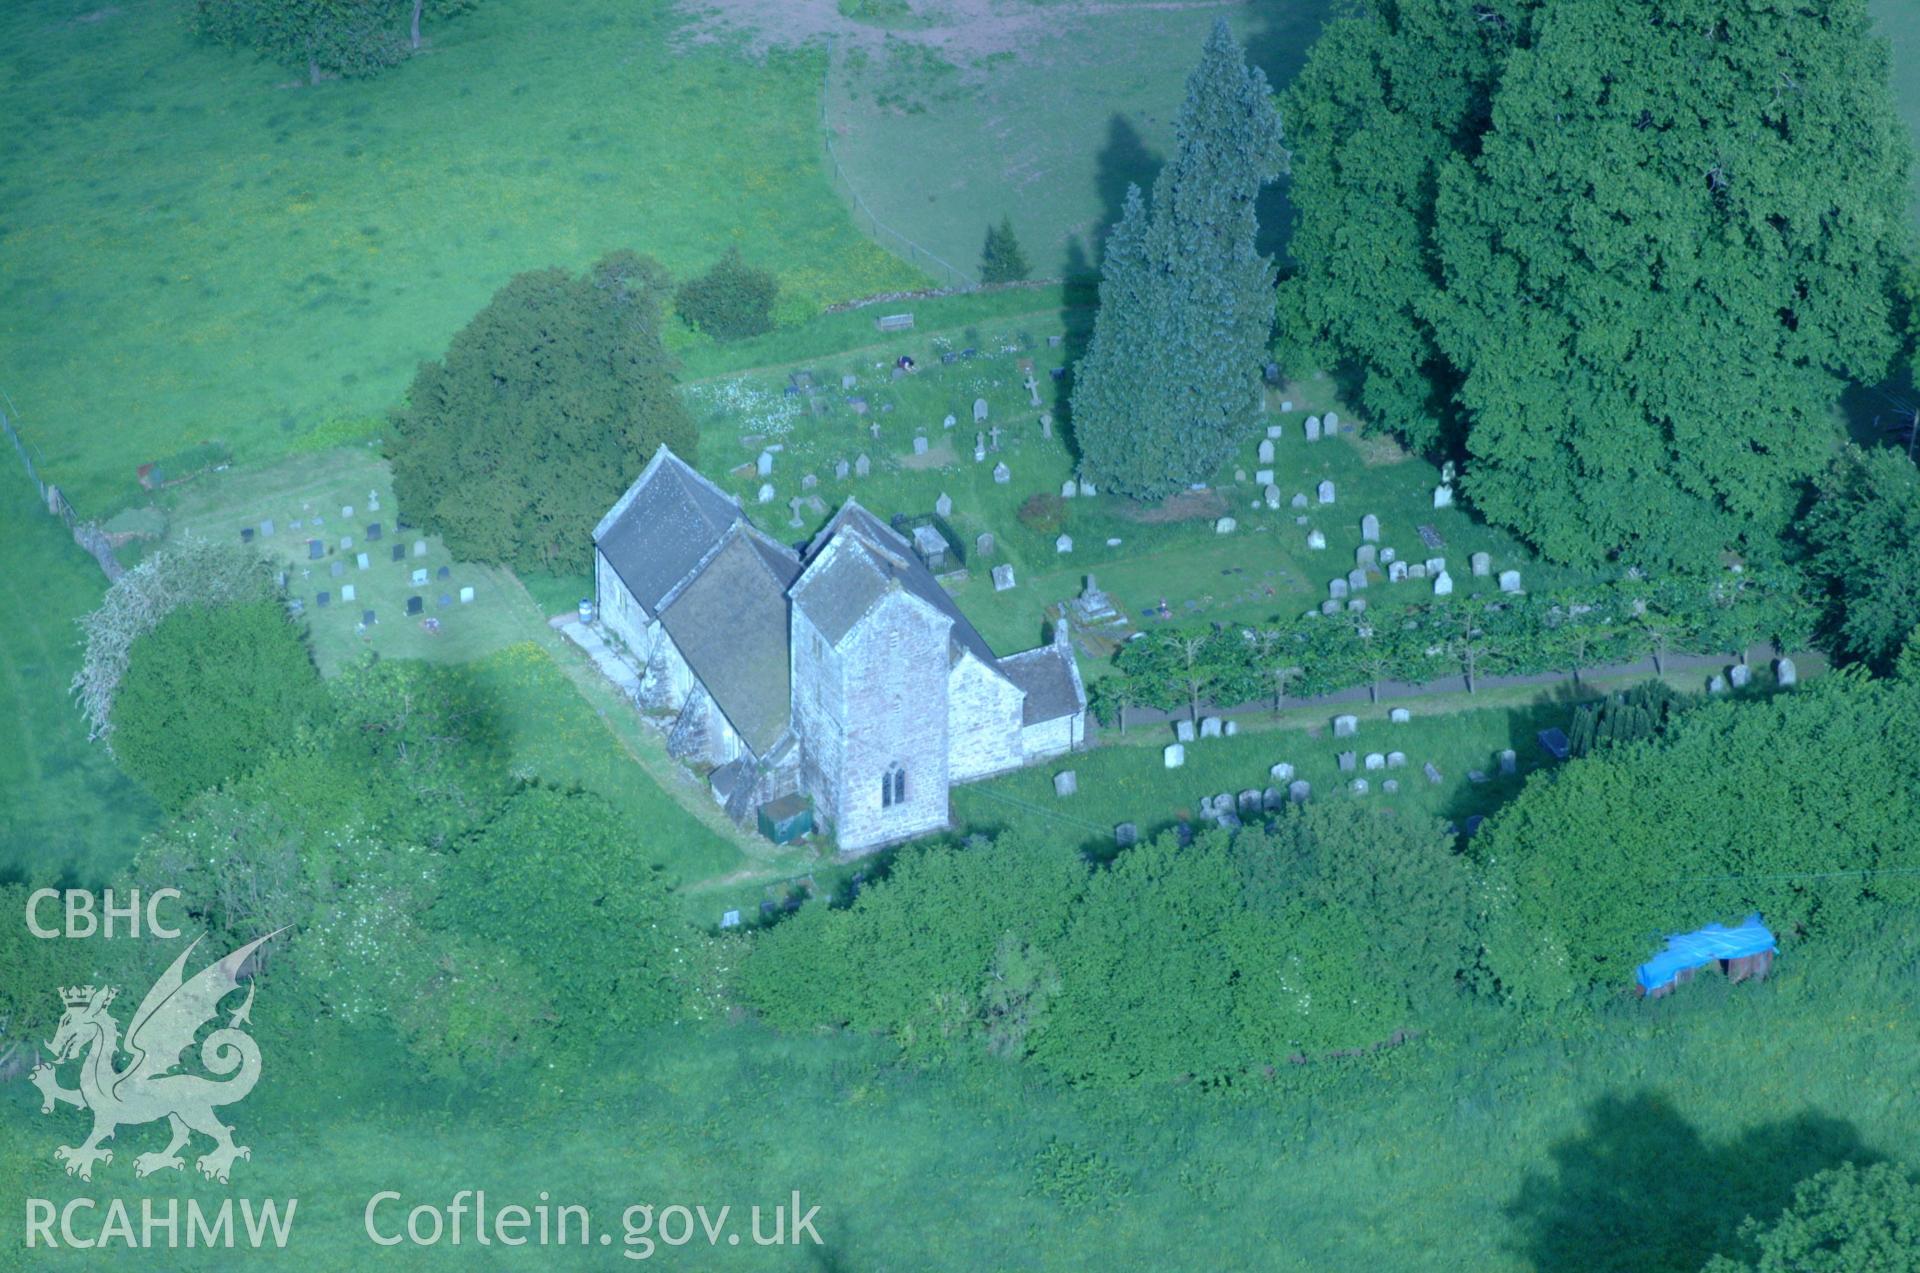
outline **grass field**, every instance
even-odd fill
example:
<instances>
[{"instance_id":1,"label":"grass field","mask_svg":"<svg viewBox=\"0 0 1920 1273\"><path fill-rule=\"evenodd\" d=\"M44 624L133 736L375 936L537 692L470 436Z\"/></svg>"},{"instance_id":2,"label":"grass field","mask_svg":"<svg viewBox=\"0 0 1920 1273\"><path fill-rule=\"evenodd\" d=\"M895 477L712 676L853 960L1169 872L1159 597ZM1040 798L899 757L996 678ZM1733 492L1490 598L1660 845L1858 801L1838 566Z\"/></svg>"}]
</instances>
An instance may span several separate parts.
<instances>
[{"instance_id":1,"label":"grass field","mask_svg":"<svg viewBox=\"0 0 1920 1273\"><path fill-rule=\"evenodd\" d=\"M0 541L6 549L0 570L0 748L0 880L62 880L95 885L128 858L140 834L158 819L156 805L117 769L103 748L87 742L85 723L67 691L82 657L76 620L98 603L107 583L94 561L74 544L61 525L39 505L35 488L13 468L0 469Z\"/></svg>"},{"instance_id":2,"label":"grass field","mask_svg":"<svg viewBox=\"0 0 1920 1273\"><path fill-rule=\"evenodd\" d=\"M1910 133L1920 143L1920 8L1906 0L1868 0L1878 30L1891 44L1891 78L1898 107ZM1920 218L1920 164L1916 164L1911 178L1916 216Z\"/></svg>"},{"instance_id":3,"label":"grass field","mask_svg":"<svg viewBox=\"0 0 1920 1273\"><path fill-rule=\"evenodd\" d=\"M1284 1068L1277 1081L1212 1095L1181 1088L1076 1095L1001 1063L921 1072L895 1065L889 1041L849 1035L778 1037L756 1026L685 1026L623 1040L574 1074L518 1075L464 1091L412 1081L389 1036L302 1025L291 1048L268 981L255 1011L268 1077L230 1117L253 1152L226 1187L165 1175L133 1183L130 1159L163 1133L153 1126L123 1128L115 1160L86 1185L62 1175L51 1150L79 1135L81 1114L38 1115L38 1094L21 1082L0 1088L0 1191L11 1197L299 1198L292 1242L280 1254L169 1252L168 1268L613 1268L627 1205L770 1206L796 1190L819 1211L820 1249L658 1247L652 1254L670 1269L1358 1269L1695 1273L1713 1251L1730 1249L1743 1216L1772 1217L1797 1179L1839 1161L1902 1156L1920 1134L1910 1023L1919 1007L1908 923L1895 926L1878 954L1845 960L1788 952L1769 983L1731 988L1710 978L1657 1005L1610 1001L1592 1018L1528 1025L1476 1006L1430 1021L1414 1044L1362 1060ZM412 1205L445 1206L458 1189L486 1189L490 1204L582 1203L614 1247L374 1249L361 1226L368 1199L389 1188ZM152 1267L153 1256L111 1249L66 1257L75 1266Z\"/></svg>"},{"instance_id":4,"label":"grass field","mask_svg":"<svg viewBox=\"0 0 1920 1273\"><path fill-rule=\"evenodd\" d=\"M1327 0L1261 0L1243 5L1066 3L918 6L928 20L879 42L850 31L839 36L826 109L834 147L850 183L883 224L966 272L976 271L986 225L1009 215L1038 275L1083 272L1096 257L1098 240L1118 216L1128 182L1148 185L1172 145L1172 127L1188 75L1215 18L1224 14L1277 89L1289 83L1334 5ZM1284 180L1269 190L1260 208L1264 250L1283 253L1288 210Z\"/></svg>"},{"instance_id":5,"label":"grass field","mask_svg":"<svg viewBox=\"0 0 1920 1273\"><path fill-rule=\"evenodd\" d=\"M921 280L854 230L820 166L817 126L822 53L781 53L750 65L722 46L677 53L669 45L680 20L666 0L592 0L561 6L501 0L431 30L432 52L373 81L300 86L285 70L192 41L174 0L25 0L0 14L0 182L10 193L0 218L1 376L48 471L90 513L130 494L134 465L206 438L228 441L242 464L268 459L329 420L385 411L412 376L512 273L557 264L578 267L614 247L653 253L680 275L702 269L730 243L782 276L787 317L805 317L821 303Z\"/></svg>"}]
</instances>

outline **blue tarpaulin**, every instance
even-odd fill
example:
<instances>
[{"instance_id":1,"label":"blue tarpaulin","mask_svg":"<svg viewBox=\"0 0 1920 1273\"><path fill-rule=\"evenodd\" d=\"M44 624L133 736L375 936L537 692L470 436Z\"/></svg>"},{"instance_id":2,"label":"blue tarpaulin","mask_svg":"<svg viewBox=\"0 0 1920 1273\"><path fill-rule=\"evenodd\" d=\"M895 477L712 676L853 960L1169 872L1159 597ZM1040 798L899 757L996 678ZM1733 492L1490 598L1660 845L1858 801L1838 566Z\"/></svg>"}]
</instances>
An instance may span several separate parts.
<instances>
[{"instance_id":1,"label":"blue tarpaulin","mask_svg":"<svg viewBox=\"0 0 1920 1273\"><path fill-rule=\"evenodd\" d=\"M1652 990L1673 980L1678 973L1719 960L1741 958L1776 950L1777 943L1772 933L1762 924L1760 914L1749 915L1738 927L1729 928L1716 922L1693 932L1669 937L1664 951L1637 969L1637 978L1641 988Z\"/></svg>"}]
</instances>

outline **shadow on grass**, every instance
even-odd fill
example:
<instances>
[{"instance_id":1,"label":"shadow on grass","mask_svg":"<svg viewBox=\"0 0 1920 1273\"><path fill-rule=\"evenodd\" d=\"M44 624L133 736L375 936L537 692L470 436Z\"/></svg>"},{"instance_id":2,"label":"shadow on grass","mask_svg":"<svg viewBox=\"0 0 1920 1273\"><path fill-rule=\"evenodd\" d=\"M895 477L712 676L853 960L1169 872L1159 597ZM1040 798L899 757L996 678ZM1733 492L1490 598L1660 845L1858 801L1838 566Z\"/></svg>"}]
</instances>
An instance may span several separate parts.
<instances>
[{"instance_id":1,"label":"shadow on grass","mask_svg":"<svg viewBox=\"0 0 1920 1273\"><path fill-rule=\"evenodd\" d=\"M1535 1268L1604 1270L1698 1270L1716 1253L1736 1254L1739 1225L1748 1215L1769 1223L1789 1201L1796 1181L1846 1161L1868 1163L1878 1159L1848 1122L1809 1112L1755 1127L1725 1144L1710 1144L1658 1092L1643 1090L1605 1096L1588 1106L1584 1130L1550 1147L1551 1167L1528 1174L1504 1211L1514 1228L1512 1248Z\"/></svg>"}]
</instances>

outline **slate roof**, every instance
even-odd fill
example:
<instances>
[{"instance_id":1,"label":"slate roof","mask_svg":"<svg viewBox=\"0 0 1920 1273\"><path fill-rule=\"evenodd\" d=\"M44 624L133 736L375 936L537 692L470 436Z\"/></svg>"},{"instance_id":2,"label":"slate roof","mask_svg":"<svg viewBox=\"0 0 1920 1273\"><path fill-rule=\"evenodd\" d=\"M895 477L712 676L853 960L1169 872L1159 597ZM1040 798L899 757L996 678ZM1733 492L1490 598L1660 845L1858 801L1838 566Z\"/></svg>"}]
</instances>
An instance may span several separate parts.
<instances>
[{"instance_id":1,"label":"slate roof","mask_svg":"<svg viewBox=\"0 0 1920 1273\"><path fill-rule=\"evenodd\" d=\"M799 563L743 522L727 529L710 554L696 566L690 579L668 596L660 618L673 642L747 747L757 756L765 757L788 728L791 707L786 590L798 573Z\"/></svg>"},{"instance_id":2,"label":"slate roof","mask_svg":"<svg viewBox=\"0 0 1920 1273\"><path fill-rule=\"evenodd\" d=\"M1084 694L1068 646L1062 641L999 659L998 668L1013 684L1024 691L1023 725L1031 725L1078 713L1085 708Z\"/></svg>"},{"instance_id":3,"label":"slate roof","mask_svg":"<svg viewBox=\"0 0 1920 1273\"><path fill-rule=\"evenodd\" d=\"M909 546L907 539L850 498L809 545L805 560L810 567L837 538L842 541L829 562L807 578L803 587L794 594L794 601L830 641L838 642L878 601L890 584L896 584L952 619L952 640L994 669L999 662L989 646Z\"/></svg>"},{"instance_id":4,"label":"slate roof","mask_svg":"<svg viewBox=\"0 0 1920 1273\"><path fill-rule=\"evenodd\" d=\"M731 526L744 519L739 504L662 445L630 488L595 528L594 542L626 587L649 614L658 614L662 601L700 565Z\"/></svg>"}]
</instances>

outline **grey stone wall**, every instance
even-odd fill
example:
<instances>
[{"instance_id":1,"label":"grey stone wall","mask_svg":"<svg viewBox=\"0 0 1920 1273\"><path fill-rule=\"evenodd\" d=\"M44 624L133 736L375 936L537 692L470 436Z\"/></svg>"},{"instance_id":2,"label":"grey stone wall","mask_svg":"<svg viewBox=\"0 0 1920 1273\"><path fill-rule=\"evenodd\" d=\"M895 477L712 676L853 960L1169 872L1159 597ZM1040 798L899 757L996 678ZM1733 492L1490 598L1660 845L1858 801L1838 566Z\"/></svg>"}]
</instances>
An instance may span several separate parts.
<instances>
[{"instance_id":1,"label":"grey stone wall","mask_svg":"<svg viewBox=\"0 0 1920 1273\"><path fill-rule=\"evenodd\" d=\"M1016 768L1023 763L1022 730L1023 692L995 670L990 669L970 653L963 653L948 674L949 777L952 783L962 783Z\"/></svg>"},{"instance_id":2,"label":"grey stone wall","mask_svg":"<svg viewBox=\"0 0 1920 1273\"><path fill-rule=\"evenodd\" d=\"M800 743L799 784L814 801L816 824L838 825L840 818L840 792L837 784L844 758L845 708L842 660L799 607L790 607L790 671L792 691L792 727Z\"/></svg>"}]
</instances>

